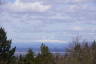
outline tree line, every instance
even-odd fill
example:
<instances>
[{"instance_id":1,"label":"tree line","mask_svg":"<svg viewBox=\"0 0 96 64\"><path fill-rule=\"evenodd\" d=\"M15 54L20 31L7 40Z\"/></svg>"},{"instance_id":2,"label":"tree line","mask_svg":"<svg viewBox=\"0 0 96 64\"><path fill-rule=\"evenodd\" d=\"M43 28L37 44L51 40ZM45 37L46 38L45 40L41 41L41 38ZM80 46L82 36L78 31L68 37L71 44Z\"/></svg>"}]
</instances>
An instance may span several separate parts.
<instances>
[{"instance_id":1,"label":"tree line","mask_svg":"<svg viewBox=\"0 0 96 64\"><path fill-rule=\"evenodd\" d=\"M10 40L8 40L6 33L4 29L5 28L0 28L0 64L95 64L96 62L96 42L95 40L89 43L90 42L85 42L81 43L77 41L74 42L74 46L70 47L66 50L67 53L62 54L64 55L56 54L52 54L49 49L45 44L41 44L40 51L38 54L35 54L32 49L29 49L25 55L21 55L21 53L19 56L15 56L14 54L16 51L16 47L11 48L13 47L11 47L12 41Z\"/></svg>"}]
</instances>

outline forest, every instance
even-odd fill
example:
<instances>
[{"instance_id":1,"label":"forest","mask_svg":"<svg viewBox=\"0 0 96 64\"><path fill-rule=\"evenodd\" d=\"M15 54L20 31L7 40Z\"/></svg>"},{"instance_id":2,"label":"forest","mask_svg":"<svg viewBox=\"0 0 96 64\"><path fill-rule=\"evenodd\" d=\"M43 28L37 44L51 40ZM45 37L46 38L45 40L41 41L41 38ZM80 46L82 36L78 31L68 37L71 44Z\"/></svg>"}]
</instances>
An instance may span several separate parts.
<instances>
[{"instance_id":1,"label":"forest","mask_svg":"<svg viewBox=\"0 0 96 64\"><path fill-rule=\"evenodd\" d=\"M34 51L30 48L25 55L20 54L19 56L15 56L16 48L17 47L13 47L12 49L11 43L12 45L12 40L8 40L6 30L5 32L4 28L0 28L0 64L95 64L96 62L96 42L95 40L91 42L86 41L82 42L74 41L73 44L75 44L71 47L70 47L67 49L66 50L67 53L62 54L64 55L56 54L51 53L48 47L47 45L46 47L46 45L42 43L42 45L40 47L40 52L37 54L34 53L36 52L32 52Z\"/></svg>"}]
</instances>

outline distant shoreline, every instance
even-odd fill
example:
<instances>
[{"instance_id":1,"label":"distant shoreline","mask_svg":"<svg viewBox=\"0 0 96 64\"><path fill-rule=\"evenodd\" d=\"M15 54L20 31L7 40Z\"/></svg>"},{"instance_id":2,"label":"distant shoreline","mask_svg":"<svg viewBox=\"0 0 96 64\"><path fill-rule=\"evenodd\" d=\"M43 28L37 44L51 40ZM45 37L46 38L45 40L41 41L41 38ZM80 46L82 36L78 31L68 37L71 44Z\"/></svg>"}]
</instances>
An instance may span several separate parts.
<instances>
[{"instance_id":1,"label":"distant shoreline","mask_svg":"<svg viewBox=\"0 0 96 64\"><path fill-rule=\"evenodd\" d=\"M16 56L20 55L24 55L28 52L21 52L23 51L19 52L18 51L16 52L15 53ZM56 54L63 55L66 53L64 52L51 52L52 54ZM37 54L40 52L35 52Z\"/></svg>"}]
</instances>

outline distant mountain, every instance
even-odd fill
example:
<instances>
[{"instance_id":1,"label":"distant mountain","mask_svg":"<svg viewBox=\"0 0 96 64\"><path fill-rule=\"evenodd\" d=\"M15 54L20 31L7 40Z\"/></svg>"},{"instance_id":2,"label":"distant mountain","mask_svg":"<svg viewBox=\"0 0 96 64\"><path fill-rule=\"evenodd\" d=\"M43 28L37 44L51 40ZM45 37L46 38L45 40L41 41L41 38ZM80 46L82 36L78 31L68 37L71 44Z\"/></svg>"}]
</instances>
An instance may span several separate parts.
<instances>
[{"instance_id":1,"label":"distant mountain","mask_svg":"<svg viewBox=\"0 0 96 64\"><path fill-rule=\"evenodd\" d=\"M40 47L42 43L38 42L34 42L36 43L13 43L12 46L16 46L17 50L17 52L25 52L30 48L32 48L33 51L38 52L40 51ZM68 49L69 43L50 43L46 42L48 43L43 43L47 46L48 46L51 52L64 52L66 49L67 47Z\"/></svg>"}]
</instances>

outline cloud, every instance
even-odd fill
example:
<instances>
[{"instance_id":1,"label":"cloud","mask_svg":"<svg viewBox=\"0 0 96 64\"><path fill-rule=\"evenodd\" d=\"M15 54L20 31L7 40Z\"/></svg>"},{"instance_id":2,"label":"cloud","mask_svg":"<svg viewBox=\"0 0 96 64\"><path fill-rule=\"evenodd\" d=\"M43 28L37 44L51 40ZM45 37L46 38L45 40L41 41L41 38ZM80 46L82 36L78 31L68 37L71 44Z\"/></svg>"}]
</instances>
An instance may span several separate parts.
<instances>
[{"instance_id":1,"label":"cloud","mask_svg":"<svg viewBox=\"0 0 96 64\"><path fill-rule=\"evenodd\" d=\"M49 19L57 19L62 20L71 18L69 16L65 16L61 14L57 13L54 15L49 17ZM56 24L56 21L55 22ZM57 20L57 22L58 22L58 21Z\"/></svg>"},{"instance_id":2,"label":"cloud","mask_svg":"<svg viewBox=\"0 0 96 64\"><path fill-rule=\"evenodd\" d=\"M82 3L87 2L94 1L96 0L65 0L65 3L66 2L77 3ZM63 0L63 1L64 1L64 0Z\"/></svg>"},{"instance_id":3,"label":"cloud","mask_svg":"<svg viewBox=\"0 0 96 64\"><path fill-rule=\"evenodd\" d=\"M40 40L40 42L47 43L45 42L52 43L65 43L65 41L63 40Z\"/></svg>"},{"instance_id":4,"label":"cloud","mask_svg":"<svg viewBox=\"0 0 96 64\"><path fill-rule=\"evenodd\" d=\"M43 12L48 11L51 7L51 5L46 5L42 3L44 2L37 2L39 1L35 2L25 2L18 0L17 0L13 3L9 3L5 5L12 11L19 12L27 12L25 11L29 12L27 11L34 12Z\"/></svg>"},{"instance_id":5,"label":"cloud","mask_svg":"<svg viewBox=\"0 0 96 64\"><path fill-rule=\"evenodd\" d=\"M95 40L96 38L94 35L96 35L96 16L96 5L93 1L89 3L90 0L66 0L69 2L65 3L65 0L55 0L49 1L51 0L46 0L46 3L45 0L40 0L43 2L41 2L37 0L30 0L33 2L29 2L29 0L24 1L25 0L17 0L17 1L13 3L9 3L5 4L2 8L0 5L0 24L2 27L2 24L8 33L8 37L11 38L12 38L13 42L38 42L42 41L47 42L63 42L63 39L65 42L69 40L74 36L74 37L78 35L78 33L83 37L92 39L93 36ZM47 4L51 4L52 5L47 5ZM39 12L43 12L44 13L39 13ZM9 12L10 11L12 12Z\"/></svg>"},{"instance_id":6,"label":"cloud","mask_svg":"<svg viewBox=\"0 0 96 64\"><path fill-rule=\"evenodd\" d=\"M79 26L74 26L72 29L76 31L82 31L83 29Z\"/></svg>"}]
</instances>

